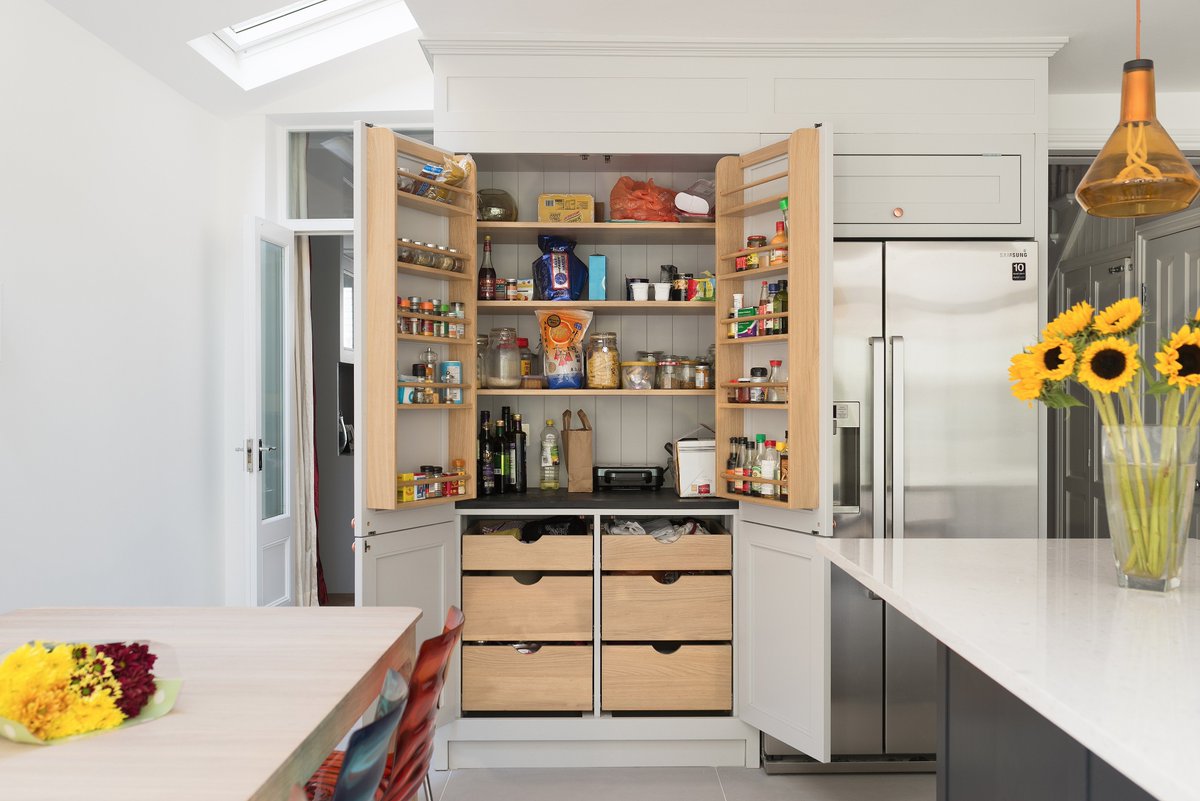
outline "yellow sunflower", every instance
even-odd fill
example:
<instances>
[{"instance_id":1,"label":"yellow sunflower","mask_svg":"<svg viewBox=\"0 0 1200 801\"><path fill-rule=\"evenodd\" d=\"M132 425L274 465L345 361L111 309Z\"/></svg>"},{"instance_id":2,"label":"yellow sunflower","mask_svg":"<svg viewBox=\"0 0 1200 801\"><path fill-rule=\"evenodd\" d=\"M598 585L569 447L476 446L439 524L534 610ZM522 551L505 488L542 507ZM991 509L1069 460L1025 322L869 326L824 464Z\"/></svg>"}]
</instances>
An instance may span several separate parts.
<instances>
[{"instance_id":1,"label":"yellow sunflower","mask_svg":"<svg viewBox=\"0 0 1200 801\"><path fill-rule=\"evenodd\" d=\"M1172 335L1169 341L1156 354L1156 370L1167 378L1168 384L1177 387L1181 393L1190 387L1200 386L1200 328L1195 329L1185 325Z\"/></svg>"},{"instance_id":2,"label":"yellow sunflower","mask_svg":"<svg viewBox=\"0 0 1200 801\"><path fill-rule=\"evenodd\" d=\"M1042 339L1049 339L1057 337L1062 338L1070 337L1082 331L1091 323L1094 311L1092 306L1085 301L1076 304L1061 313L1044 328Z\"/></svg>"},{"instance_id":3,"label":"yellow sunflower","mask_svg":"<svg viewBox=\"0 0 1200 801\"><path fill-rule=\"evenodd\" d=\"M1066 339L1052 338L1040 343L1029 349L1029 354L1032 358L1035 377L1045 380L1056 381L1062 380L1070 376L1074 371L1076 356L1073 346Z\"/></svg>"},{"instance_id":4,"label":"yellow sunflower","mask_svg":"<svg viewBox=\"0 0 1200 801\"><path fill-rule=\"evenodd\" d=\"M1142 308L1140 302L1137 298L1126 298L1115 302L1101 312L1097 313L1093 322L1093 326L1097 332L1104 334L1120 334L1128 331L1140 321L1142 313Z\"/></svg>"},{"instance_id":5,"label":"yellow sunflower","mask_svg":"<svg viewBox=\"0 0 1200 801\"><path fill-rule=\"evenodd\" d=\"M1079 368L1079 381L1094 391L1105 393L1113 393L1127 386L1133 379L1139 368L1136 346L1124 339L1116 337L1109 337L1093 343L1084 351Z\"/></svg>"},{"instance_id":6,"label":"yellow sunflower","mask_svg":"<svg viewBox=\"0 0 1200 801\"><path fill-rule=\"evenodd\" d=\"M1200 324L1200 308L1198 308L1194 316L1192 321L1194 325Z\"/></svg>"},{"instance_id":7,"label":"yellow sunflower","mask_svg":"<svg viewBox=\"0 0 1200 801\"><path fill-rule=\"evenodd\" d=\"M1013 355L1008 373L1010 380L1014 382L1011 391L1014 397L1019 400L1026 401L1031 408L1033 402L1040 398L1043 388L1043 380L1037 376L1037 367L1035 359L1031 354L1025 352Z\"/></svg>"}]
</instances>

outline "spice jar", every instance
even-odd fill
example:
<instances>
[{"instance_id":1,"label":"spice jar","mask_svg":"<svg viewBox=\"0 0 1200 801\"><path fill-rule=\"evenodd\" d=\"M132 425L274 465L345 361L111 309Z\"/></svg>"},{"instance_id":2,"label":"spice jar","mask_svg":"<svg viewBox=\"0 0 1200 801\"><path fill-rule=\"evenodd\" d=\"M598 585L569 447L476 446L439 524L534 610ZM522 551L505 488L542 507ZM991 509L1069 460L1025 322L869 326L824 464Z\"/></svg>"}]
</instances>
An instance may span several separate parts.
<instances>
[{"instance_id":1,"label":"spice jar","mask_svg":"<svg viewBox=\"0 0 1200 801\"><path fill-rule=\"evenodd\" d=\"M435 255L435 262L434 266L438 269L449 271L453 270L455 264L455 260L450 254L447 247L439 245L437 248L438 253Z\"/></svg>"},{"instance_id":2,"label":"spice jar","mask_svg":"<svg viewBox=\"0 0 1200 801\"><path fill-rule=\"evenodd\" d=\"M451 259L452 265L448 268L454 272L463 272L462 259L456 248L451 247L447 248L447 252Z\"/></svg>"},{"instance_id":3,"label":"spice jar","mask_svg":"<svg viewBox=\"0 0 1200 801\"><path fill-rule=\"evenodd\" d=\"M698 362L693 359L681 359L679 363L679 375L681 384L680 389L696 389L696 369Z\"/></svg>"},{"instance_id":4,"label":"spice jar","mask_svg":"<svg viewBox=\"0 0 1200 801\"><path fill-rule=\"evenodd\" d=\"M428 318L419 318L420 326L420 332L422 336L434 336L436 332L433 317L435 309L433 301L422 301L419 308L419 312L424 315L428 315Z\"/></svg>"},{"instance_id":5,"label":"spice jar","mask_svg":"<svg viewBox=\"0 0 1200 801\"><path fill-rule=\"evenodd\" d=\"M590 335L586 353L587 363L587 387L593 389L616 389L620 387L619 356L615 332L598 332Z\"/></svg>"},{"instance_id":6,"label":"spice jar","mask_svg":"<svg viewBox=\"0 0 1200 801\"><path fill-rule=\"evenodd\" d=\"M702 362L697 362L695 370L694 388L698 390L708 390L713 388L712 383L712 368L708 363Z\"/></svg>"},{"instance_id":7,"label":"spice jar","mask_svg":"<svg viewBox=\"0 0 1200 801\"><path fill-rule=\"evenodd\" d=\"M490 336L486 359L488 386L492 388L518 388L522 381L520 369L520 349L517 342L516 329L508 327L493 328Z\"/></svg>"},{"instance_id":8,"label":"spice jar","mask_svg":"<svg viewBox=\"0 0 1200 801\"><path fill-rule=\"evenodd\" d=\"M681 389L681 379L679 373L680 369L679 362L676 358L667 356L658 361L656 377L656 389Z\"/></svg>"},{"instance_id":9,"label":"spice jar","mask_svg":"<svg viewBox=\"0 0 1200 801\"><path fill-rule=\"evenodd\" d=\"M424 243L414 242L413 245L416 246L413 251L413 263L420 266L433 267L435 260L435 255L427 250L417 249L429 246Z\"/></svg>"},{"instance_id":10,"label":"spice jar","mask_svg":"<svg viewBox=\"0 0 1200 801\"><path fill-rule=\"evenodd\" d=\"M750 403L766 403L766 391L764 387L757 387L751 386L748 391ZM763 367L755 367L750 369L751 375L750 380L751 384L762 384L767 382L767 368Z\"/></svg>"},{"instance_id":11,"label":"spice jar","mask_svg":"<svg viewBox=\"0 0 1200 801\"><path fill-rule=\"evenodd\" d=\"M398 243L397 256L399 262L412 263L414 259L414 251L411 246L413 244L411 239L407 238L401 238Z\"/></svg>"},{"instance_id":12,"label":"spice jar","mask_svg":"<svg viewBox=\"0 0 1200 801\"><path fill-rule=\"evenodd\" d=\"M766 237L761 235L752 235L747 237L746 248L748 249L765 247L767 243ZM752 269L756 268L761 264L760 260L761 252L746 253L746 269Z\"/></svg>"}]
</instances>

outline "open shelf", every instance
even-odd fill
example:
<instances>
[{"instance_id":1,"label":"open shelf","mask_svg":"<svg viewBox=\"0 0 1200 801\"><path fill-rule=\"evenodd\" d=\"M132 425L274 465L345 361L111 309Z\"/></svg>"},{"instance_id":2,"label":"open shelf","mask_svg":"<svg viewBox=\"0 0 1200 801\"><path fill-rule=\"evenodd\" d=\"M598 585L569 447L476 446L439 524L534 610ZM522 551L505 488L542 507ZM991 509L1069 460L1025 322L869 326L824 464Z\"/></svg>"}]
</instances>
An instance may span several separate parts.
<instances>
[{"instance_id":1,"label":"open shelf","mask_svg":"<svg viewBox=\"0 0 1200 801\"><path fill-rule=\"evenodd\" d=\"M417 501L403 502L397 501L394 508L400 510L406 510L472 499L474 495L473 481L468 484L468 493L461 495L445 496ZM447 480L460 480L457 476Z\"/></svg>"},{"instance_id":2,"label":"open shelf","mask_svg":"<svg viewBox=\"0 0 1200 801\"><path fill-rule=\"evenodd\" d=\"M396 195L396 201L399 206L411 208L444 217L456 217L473 216L475 212L474 208L467 208L446 202L440 202L421 196L397 190Z\"/></svg>"},{"instance_id":3,"label":"open shelf","mask_svg":"<svg viewBox=\"0 0 1200 801\"><path fill-rule=\"evenodd\" d=\"M758 411L763 410L782 411L786 412L789 407L787 402L734 403L723 401L716 404L717 409L725 409L741 411ZM763 385L754 385L758 387Z\"/></svg>"},{"instance_id":4,"label":"open shelf","mask_svg":"<svg viewBox=\"0 0 1200 801\"><path fill-rule=\"evenodd\" d=\"M583 389L481 389L476 392L478 396L589 396L668 397L672 396L715 397L715 390L703 390L687 389L665 390Z\"/></svg>"},{"instance_id":5,"label":"open shelf","mask_svg":"<svg viewBox=\"0 0 1200 801\"><path fill-rule=\"evenodd\" d=\"M743 217L770 209L778 210L780 201L789 197L786 193L761 198L725 209L718 207L718 214L731 217ZM731 192L724 192L721 196L726 196ZM731 193L736 193L736 188Z\"/></svg>"},{"instance_id":6,"label":"open shelf","mask_svg":"<svg viewBox=\"0 0 1200 801\"><path fill-rule=\"evenodd\" d=\"M396 261L396 270L402 273L439 279L457 281L467 281L472 280L473 276L465 272L461 273L427 267L406 262Z\"/></svg>"},{"instance_id":7,"label":"open shelf","mask_svg":"<svg viewBox=\"0 0 1200 801\"><path fill-rule=\"evenodd\" d=\"M448 409L451 410L460 410L464 409L469 410L474 408L474 404L463 402L465 403L425 403L403 404L396 404L397 410L411 411Z\"/></svg>"},{"instance_id":8,"label":"open shelf","mask_svg":"<svg viewBox=\"0 0 1200 801\"><path fill-rule=\"evenodd\" d=\"M715 234L715 223L621 222L574 223L570 224L531 222L481 222L476 223L479 236L490 235L495 244L536 244L538 234L559 235L589 244L713 244Z\"/></svg>"},{"instance_id":9,"label":"open shelf","mask_svg":"<svg viewBox=\"0 0 1200 801\"><path fill-rule=\"evenodd\" d=\"M716 280L720 281L733 280L744 280L757 279L769 275L782 274L786 275L790 267L786 263L782 265L770 266L763 266L743 271L726 273L720 272L716 275Z\"/></svg>"},{"instance_id":10,"label":"open shelf","mask_svg":"<svg viewBox=\"0 0 1200 801\"><path fill-rule=\"evenodd\" d=\"M741 345L777 342L787 343L789 339L789 334L781 334L777 335L771 335L737 338L718 339L715 344L718 346L725 345Z\"/></svg>"},{"instance_id":11,"label":"open shelf","mask_svg":"<svg viewBox=\"0 0 1200 801\"><path fill-rule=\"evenodd\" d=\"M716 303L708 302L595 300L566 301L478 301L477 306L480 314L499 314L529 312L541 309L569 309L590 310L595 312L628 315L656 315L661 314L696 315L713 314Z\"/></svg>"},{"instance_id":12,"label":"open shelf","mask_svg":"<svg viewBox=\"0 0 1200 801\"><path fill-rule=\"evenodd\" d=\"M476 343L472 337L453 338L407 334L402 334L398 333L395 338L400 341L422 342L432 344L467 345L475 347ZM448 320L453 318L440 318L444 320Z\"/></svg>"}]
</instances>

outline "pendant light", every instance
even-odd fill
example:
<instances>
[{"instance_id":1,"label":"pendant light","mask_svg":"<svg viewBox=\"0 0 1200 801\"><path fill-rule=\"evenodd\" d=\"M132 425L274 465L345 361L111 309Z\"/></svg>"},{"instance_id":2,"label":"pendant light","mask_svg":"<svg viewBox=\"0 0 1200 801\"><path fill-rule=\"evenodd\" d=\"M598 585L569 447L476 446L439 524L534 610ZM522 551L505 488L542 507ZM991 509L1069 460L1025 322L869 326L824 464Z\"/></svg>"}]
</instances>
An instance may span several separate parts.
<instances>
[{"instance_id":1,"label":"pendant light","mask_svg":"<svg viewBox=\"0 0 1200 801\"><path fill-rule=\"evenodd\" d=\"M1136 59L1124 64L1120 122L1084 176L1076 191L1076 199L1089 214L1101 217L1128 218L1170 213L1187 208L1200 192L1200 177L1156 119L1153 61L1140 58L1141 0L1136 1Z\"/></svg>"}]
</instances>

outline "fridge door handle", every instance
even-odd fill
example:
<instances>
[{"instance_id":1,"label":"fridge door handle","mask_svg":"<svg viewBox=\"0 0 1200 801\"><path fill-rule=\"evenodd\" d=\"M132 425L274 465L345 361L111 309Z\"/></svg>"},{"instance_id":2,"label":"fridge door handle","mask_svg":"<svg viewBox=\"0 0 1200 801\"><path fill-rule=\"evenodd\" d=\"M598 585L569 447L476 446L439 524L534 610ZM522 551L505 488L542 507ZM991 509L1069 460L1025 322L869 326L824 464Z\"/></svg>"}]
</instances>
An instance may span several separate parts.
<instances>
[{"instance_id":1,"label":"fridge door handle","mask_svg":"<svg viewBox=\"0 0 1200 801\"><path fill-rule=\"evenodd\" d=\"M885 475L885 462L886 454L884 433L885 415L885 342L883 337L871 337L869 341L872 353L872 425L871 429L872 445L872 536L876 539L883 539L885 535L885 500L886 496Z\"/></svg>"},{"instance_id":2,"label":"fridge door handle","mask_svg":"<svg viewBox=\"0 0 1200 801\"><path fill-rule=\"evenodd\" d=\"M905 528L905 496L906 488L904 471L905 459L905 402L904 395L905 361L905 345L903 336L895 336L890 339L892 352L892 372L891 395L892 418L892 535L894 539L904 538Z\"/></svg>"}]
</instances>

